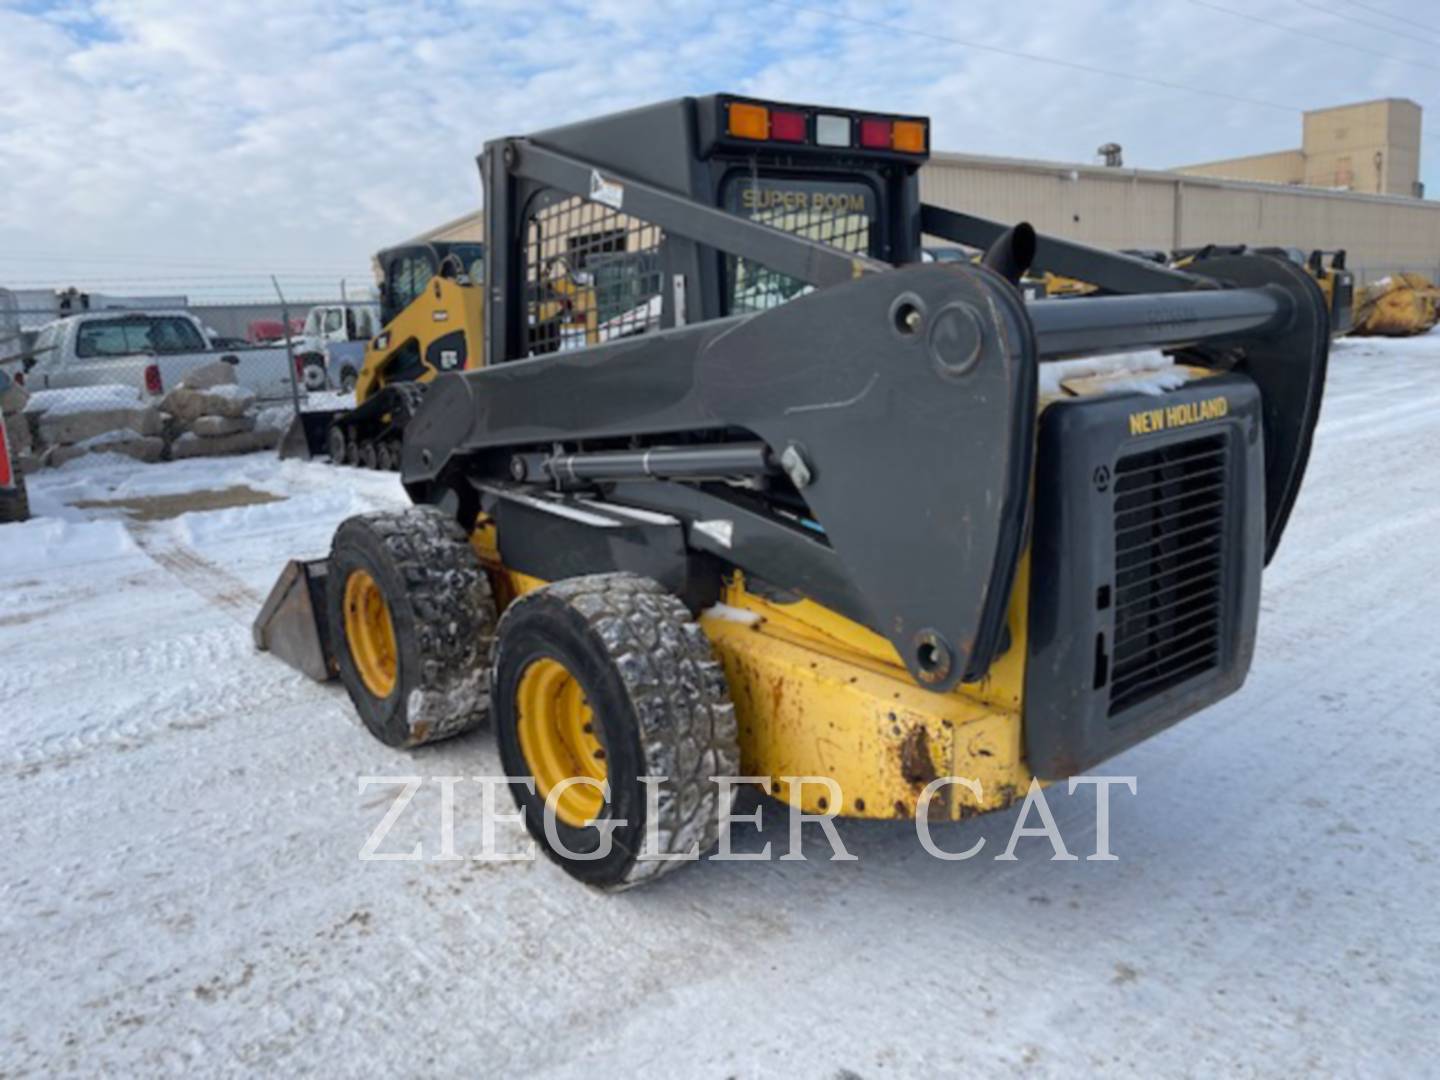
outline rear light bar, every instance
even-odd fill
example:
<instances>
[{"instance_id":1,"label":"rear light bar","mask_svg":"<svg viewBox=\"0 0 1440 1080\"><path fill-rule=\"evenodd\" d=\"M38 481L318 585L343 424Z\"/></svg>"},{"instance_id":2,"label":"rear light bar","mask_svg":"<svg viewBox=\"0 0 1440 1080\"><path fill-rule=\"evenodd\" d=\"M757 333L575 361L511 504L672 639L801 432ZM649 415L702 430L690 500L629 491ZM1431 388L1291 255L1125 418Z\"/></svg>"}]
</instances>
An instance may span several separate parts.
<instances>
[{"instance_id":1,"label":"rear light bar","mask_svg":"<svg viewBox=\"0 0 1440 1080\"><path fill-rule=\"evenodd\" d=\"M796 106L785 106L733 99L722 101L722 131L729 139L839 149L857 149L923 156L929 152L928 119L888 117Z\"/></svg>"}]
</instances>

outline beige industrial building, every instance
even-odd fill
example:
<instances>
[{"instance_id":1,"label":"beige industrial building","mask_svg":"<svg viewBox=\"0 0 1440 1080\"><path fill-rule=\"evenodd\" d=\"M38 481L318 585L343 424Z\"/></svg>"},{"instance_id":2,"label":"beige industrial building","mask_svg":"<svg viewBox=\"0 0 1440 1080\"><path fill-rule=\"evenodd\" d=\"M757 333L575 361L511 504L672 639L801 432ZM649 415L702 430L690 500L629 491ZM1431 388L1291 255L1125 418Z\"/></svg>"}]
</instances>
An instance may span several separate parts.
<instances>
[{"instance_id":1,"label":"beige industrial building","mask_svg":"<svg viewBox=\"0 0 1440 1080\"><path fill-rule=\"evenodd\" d=\"M1304 112L1301 148L1180 167L1174 171L1187 174L1279 184L1338 189L1363 193L1418 197L1423 194L1419 174L1422 116L1421 106L1407 99L1390 98Z\"/></svg>"},{"instance_id":2,"label":"beige industrial building","mask_svg":"<svg viewBox=\"0 0 1440 1080\"><path fill-rule=\"evenodd\" d=\"M1175 173L941 153L920 171L922 195L932 203L1000 220L1028 220L1041 231L1112 249L1144 248L1168 251L1211 243L1347 250L1349 265L1363 282L1408 269L1440 277L1440 202L1426 200L1191 176Z\"/></svg>"},{"instance_id":3,"label":"beige industrial building","mask_svg":"<svg viewBox=\"0 0 1440 1080\"><path fill-rule=\"evenodd\" d=\"M1349 265L1362 283L1398 271L1418 271L1440 279L1440 202L1417 198L1420 107L1394 99L1306 114L1305 149L1285 153L1285 180L1253 175L1236 179L1184 171L1155 171L936 152L920 172L922 197L941 206L1005 221L1029 220L1038 230L1111 249L1142 248L1165 250L1216 243L1348 250ZM478 210L427 232L421 239L483 239L483 215ZM1361 193L1358 160L1377 149L1384 154L1376 185L1384 194ZM1332 182L1345 159L1351 163L1350 191ZM1195 169L1240 171L1235 163L1221 162ZM1312 161L1319 186L1307 186ZM1302 180L1290 182L1295 168L1302 169ZM1394 192L1395 184L1409 185L1403 194Z\"/></svg>"}]
</instances>

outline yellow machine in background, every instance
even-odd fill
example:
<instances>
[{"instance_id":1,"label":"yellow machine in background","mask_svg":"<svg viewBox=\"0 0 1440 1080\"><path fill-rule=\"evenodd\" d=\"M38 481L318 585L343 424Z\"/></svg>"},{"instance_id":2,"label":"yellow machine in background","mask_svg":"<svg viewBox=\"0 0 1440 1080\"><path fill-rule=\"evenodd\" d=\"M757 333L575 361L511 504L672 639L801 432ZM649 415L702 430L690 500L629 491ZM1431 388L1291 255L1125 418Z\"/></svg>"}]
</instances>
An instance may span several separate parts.
<instances>
[{"instance_id":1,"label":"yellow machine in background","mask_svg":"<svg viewBox=\"0 0 1440 1080\"><path fill-rule=\"evenodd\" d=\"M329 455L332 462L382 470L398 469L400 438L405 424L423 399L424 387L440 373L463 370L480 364L483 317L483 244L431 242L384 250L376 257L379 268L382 330L366 345L363 365L356 380L354 408L310 410L299 413L280 445L281 458Z\"/></svg>"},{"instance_id":2,"label":"yellow machine in background","mask_svg":"<svg viewBox=\"0 0 1440 1080\"><path fill-rule=\"evenodd\" d=\"M1350 333L1360 336L1410 336L1427 332L1440 322L1440 290L1426 275L1415 273L1398 273L1359 289L1356 297L1354 326Z\"/></svg>"},{"instance_id":3,"label":"yellow machine in background","mask_svg":"<svg viewBox=\"0 0 1440 1080\"><path fill-rule=\"evenodd\" d=\"M1091 284L1052 273L1046 271L1038 280L1042 283L1045 297L1050 298L1056 298L1091 295L1098 291L1097 287Z\"/></svg>"},{"instance_id":4,"label":"yellow machine in background","mask_svg":"<svg viewBox=\"0 0 1440 1080\"><path fill-rule=\"evenodd\" d=\"M1315 249L1307 253L1300 248L1276 246L1218 245L1212 244L1201 247L1178 249L1171 254L1170 265L1178 269L1192 268L1196 262L1209 258L1234 256L1248 253L1283 259L1303 268L1319 287L1325 299L1332 338L1351 333L1355 323L1356 294L1353 275L1346 267L1346 251Z\"/></svg>"}]
</instances>

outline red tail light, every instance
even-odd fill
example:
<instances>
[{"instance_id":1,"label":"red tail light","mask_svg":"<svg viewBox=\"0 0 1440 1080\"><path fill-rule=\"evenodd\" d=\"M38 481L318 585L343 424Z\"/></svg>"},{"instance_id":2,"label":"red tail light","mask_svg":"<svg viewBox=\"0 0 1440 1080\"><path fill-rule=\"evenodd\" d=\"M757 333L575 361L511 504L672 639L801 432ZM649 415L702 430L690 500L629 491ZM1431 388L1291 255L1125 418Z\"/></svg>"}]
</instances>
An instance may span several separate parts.
<instances>
[{"instance_id":1,"label":"red tail light","mask_svg":"<svg viewBox=\"0 0 1440 1080\"><path fill-rule=\"evenodd\" d=\"M144 374L146 391L150 394L157 395L163 394L163 385L160 370L157 364L152 363L146 366Z\"/></svg>"},{"instance_id":2,"label":"red tail light","mask_svg":"<svg viewBox=\"0 0 1440 1080\"><path fill-rule=\"evenodd\" d=\"M770 136L771 140L799 143L807 142L807 126L805 113L772 109L770 115Z\"/></svg>"},{"instance_id":3,"label":"red tail light","mask_svg":"<svg viewBox=\"0 0 1440 1080\"><path fill-rule=\"evenodd\" d=\"M863 147L877 149L891 149L892 127L890 120L870 118L863 118L860 123L860 142Z\"/></svg>"},{"instance_id":4,"label":"red tail light","mask_svg":"<svg viewBox=\"0 0 1440 1080\"><path fill-rule=\"evenodd\" d=\"M13 377L15 383L23 387L25 384L25 372L16 372Z\"/></svg>"},{"instance_id":5,"label":"red tail light","mask_svg":"<svg viewBox=\"0 0 1440 1080\"><path fill-rule=\"evenodd\" d=\"M304 358L300 355L295 355L294 360L295 373L297 377L303 377L304 373Z\"/></svg>"}]
</instances>

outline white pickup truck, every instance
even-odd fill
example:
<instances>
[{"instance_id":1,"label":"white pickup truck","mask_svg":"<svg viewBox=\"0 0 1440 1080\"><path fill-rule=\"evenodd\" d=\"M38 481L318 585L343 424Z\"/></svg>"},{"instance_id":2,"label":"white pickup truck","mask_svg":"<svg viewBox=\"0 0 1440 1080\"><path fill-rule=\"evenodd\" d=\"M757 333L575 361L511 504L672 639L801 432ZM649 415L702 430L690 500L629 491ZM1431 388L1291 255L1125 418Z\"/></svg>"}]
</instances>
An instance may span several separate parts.
<instances>
[{"instance_id":1,"label":"white pickup truck","mask_svg":"<svg viewBox=\"0 0 1440 1080\"><path fill-rule=\"evenodd\" d=\"M100 385L130 385L157 396L175 387L190 370L219 360L235 366L237 383L254 391L259 401L289 399L293 389L289 358L285 347L213 348L199 321L187 312L119 310L82 312L47 324L38 333L31 353L33 360L24 377L29 389L67 388Z\"/></svg>"}]
</instances>

